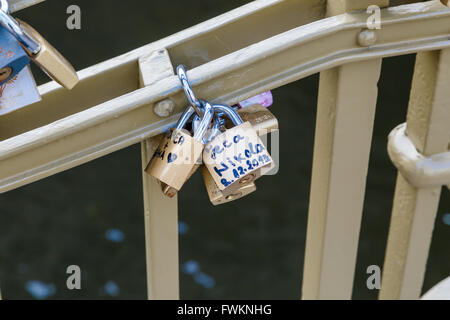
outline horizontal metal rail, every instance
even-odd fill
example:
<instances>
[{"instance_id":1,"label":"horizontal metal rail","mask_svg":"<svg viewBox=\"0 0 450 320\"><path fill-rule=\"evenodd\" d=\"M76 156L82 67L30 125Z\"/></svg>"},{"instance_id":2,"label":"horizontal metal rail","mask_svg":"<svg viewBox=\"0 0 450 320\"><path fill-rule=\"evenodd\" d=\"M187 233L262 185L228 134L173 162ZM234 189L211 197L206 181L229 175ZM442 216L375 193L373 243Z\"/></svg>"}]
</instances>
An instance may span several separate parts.
<instances>
[{"instance_id":1,"label":"horizontal metal rail","mask_svg":"<svg viewBox=\"0 0 450 320\"><path fill-rule=\"evenodd\" d=\"M315 73L350 62L358 61L450 47L450 9L437 0L427 2L382 9L382 29L374 31L375 37L369 47L360 34L366 28L368 15L364 12L345 14L313 22L273 35L268 31L269 38L249 45L231 53L227 50L211 52L212 61L198 61L198 57L212 50L205 39L233 30L244 18L253 19L266 16L265 10L271 8L271 20L278 22L294 8L288 6L311 6L304 9L317 12L317 20L323 14L316 1L259 1L178 34L80 72L81 84L73 91L69 92L52 83L42 86L43 102L0 118L0 147L0 193L19 187L92 160L159 134L175 122L177 115L163 120L153 113L152 106L159 101L170 98L177 104L177 113L187 104L176 76L165 78L146 88L138 89L138 57L166 47L174 63L184 63L193 68L188 74L198 95L204 98L229 103L234 103L266 90L273 89ZM52 117L56 117L53 123L46 122ZM100 103L93 107L92 100ZM288 22L283 28L290 27Z\"/></svg>"},{"instance_id":2,"label":"horizontal metal rail","mask_svg":"<svg viewBox=\"0 0 450 320\"><path fill-rule=\"evenodd\" d=\"M139 89L139 73L138 62L139 58L161 49L167 48L172 61L174 65L182 63L190 69L243 48L291 29L324 18L325 1L309 0L260 0L249 4L193 27L120 56L91 67L79 72L80 82L73 91L64 90L56 83L52 82L40 87L40 92L43 97L43 101L4 116L0 117L0 141L43 126L133 91ZM274 17L279 18L275 22Z\"/></svg>"}]
</instances>

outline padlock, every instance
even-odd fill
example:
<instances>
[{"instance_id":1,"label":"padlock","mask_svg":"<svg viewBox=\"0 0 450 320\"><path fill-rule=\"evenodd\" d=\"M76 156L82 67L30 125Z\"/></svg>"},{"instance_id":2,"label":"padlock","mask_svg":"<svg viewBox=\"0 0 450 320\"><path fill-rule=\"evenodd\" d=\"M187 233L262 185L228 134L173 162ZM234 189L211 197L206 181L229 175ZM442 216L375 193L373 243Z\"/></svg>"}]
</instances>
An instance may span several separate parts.
<instances>
[{"instance_id":1,"label":"padlock","mask_svg":"<svg viewBox=\"0 0 450 320\"><path fill-rule=\"evenodd\" d=\"M260 136L268 134L273 130L277 130L279 127L277 118L264 106L257 104L247 105L236 110L243 120L244 121L248 121ZM238 189L233 193L227 196L224 195L220 190L207 169L203 165L202 169L202 173L205 185L209 198L213 205L218 205L227 203L244 197L256 191L256 185L251 183ZM220 120L215 119L215 124L211 131L208 142L212 140L212 138L216 136L220 126ZM272 166L261 168L261 174L263 175L272 170L276 163L272 163ZM232 125L231 120L225 121L228 127Z\"/></svg>"},{"instance_id":2,"label":"padlock","mask_svg":"<svg viewBox=\"0 0 450 320\"><path fill-rule=\"evenodd\" d=\"M145 171L157 179L162 183L163 191L165 195L172 197L181 189L184 184L200 166L204 147L202 139L212 120L214 115L214 107L206 101L202 101L204 115L200 124L192 137L187 130L183 129L189 119L189 115L193 115L191 106L185 112L177 125L162 141L151 161Z\"/></svg>"},{"instance_id":3,"label":"padlock","mask_svg":"<svg viewBox=\"0 0 450 320\"><path fill-rule=\"evenodd\" d=\"M213 205L218 205L227 203L232 201L237 200L250 194L256 191L256 185L253 183L243 186L238 189L233 193L228 195L224 195L218 187L207 168L204 166L202 166L201 170L205 186L210 200ZM206 133L204 137L203 142L205 144L209 143L212 140L218 135L222 133L221 129L223 126L225 121L218 115L216 115L213 123L211 127ZM195 131L198 125L201 120L199 116L195 116L192 124Z\"/></svg>"},{"instance_id":4,"label":"padlock","mask_svg":"<svg viewBox=\"0 0 450 320\"><path fill-rule=\"evenodd\" d=\"M7 0L0 0L0 23L6 31L10 33L16 40L26 53L30 59L34 61L39 66L53 79L68 89L72 89L78 82L78 77L75 71L68 61L54 48L35 30L30 26L24 22L19 20L15 20L9 13L9 6Z\"/></svg>"},{"instance_id":5,"label":"padlock","mask_svg":"<svg viewBox=\"0 0 450 320\"><path fill-rule=\"evenodd\" d=\"M261 136L269 133L273 130L277 130L279 127L278 120L269 109L259 104L255 104L236 110L244 122L249 122L252 126L257 132L259 136ZM230 119L226 125L231 125Z\"/></svg>"},{"instance_id":6,"label":"padlock","mask_svg":"<svg viewBox=\"0 0 450 320\"><path fill-rule=\"evenodd\" d=\"M279 125L278 120L268 108L258 104L242 107L237 110L243 121L248 121L258 133L259 136L262 137L274 131L279 129ZM276 166L274 161L270 166L265 167L261 169L261 175L263 176L272 171Z\"/></svg>"},{"instance_id":7,"label":"padlock","mask_svg":"<svg viewBox=\"0 0 450 320\"><path fill-rule=\"evenodd\" d=\"M233 194L239 189L252 183L257 179L261 177L261 169L270 166L273 162L271 157L256 131L248 121L244 123L238 113L230 107L222 105L215 104L214 109L219 113L223 114L229 118L235 126L218 135L210 142L205 147L203 154L203 161L220 191L226 196Z\"/></svg>"},{"instance_id":8,"label":"padlock","mask_svg":"<svg viewBox=\"0 0 450 320\"><path fill-rule=\"evenodd\" d=\"M202 166L201 170L206 189L210 200L212 204L216 206L218 205L227 203L244 197L256 191L256 184L252 183L241 187L232 193L225 195L223 193L218 187L216 183L212 177L208 169L204 166Z\"/></svg>"},{"instance_id":9,"label":"padlock","mask_svg":"<svg viewBox=\"0 0 450 320\"><path fill-rule=\"evenodd\" d=\"M44 38L33 28L25 22L18 20L21 28L23 29L35 39L36 39L40 46L40 50L36 53L29 51L24 47L31 60L33 61L54 80L64 87L70 90L79 82L78 76L72 65Z\"/></svg>"},{"instance_id":10,"label":"padlock","mask_svg":"<svg viewBox=\"0 0 450 320\"><path fill-rule=\"evenodd\" d=\"M6 28L0 28L0 85L4 84L13 78L29 64L29 59L26 53L17 41L9 32Z\"/></svg>"}]
</instances>

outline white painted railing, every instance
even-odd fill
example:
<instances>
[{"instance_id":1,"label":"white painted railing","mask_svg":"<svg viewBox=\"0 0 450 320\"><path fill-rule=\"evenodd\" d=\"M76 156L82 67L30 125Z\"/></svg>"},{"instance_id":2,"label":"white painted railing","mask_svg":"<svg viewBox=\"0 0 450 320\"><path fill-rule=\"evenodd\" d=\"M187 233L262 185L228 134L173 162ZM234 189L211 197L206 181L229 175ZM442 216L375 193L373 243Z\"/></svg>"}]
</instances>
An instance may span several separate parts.
<instances>
[{"instance_id":1,"label":"white painted railing","mask_svg":"<svg viewBox=\"0 0 450 320\"><path fill-rule=\"evenodd\" d=\"M142 161L145 166L154 151L156 137L175 122L186 101L180 85L173 73L173 66L182 63L189 67L189 75L198 96L231 104L267 90L276 88L321 71L316 133L303 283L303 299L351 299L361 219L382 58L418 52L408 114L407 134L418 151L425 156L446 152L450 141L450 96L447 91L450 84L450 8L438 0L388 8L388 0L291 0L259 0L171 36L79 72L80 84L72 91L64 90L54 82L41 86L42 102L0 118L0 192L5 192L74 167L137 143L142 143ZM399 175L384 267L381 299L419 298L441 187L415 188ZM151 299L179 299L178 263L177 200L165 198L153 178L143 174L147 252L148 294ZM365 10L370 3L381 6L381 30L367 30L368 15ZM152 111L156 103L170 99L176 106L174 114L161 118ZM18 8L39 1L16 1Z\"/></svg>"}]
</instances>

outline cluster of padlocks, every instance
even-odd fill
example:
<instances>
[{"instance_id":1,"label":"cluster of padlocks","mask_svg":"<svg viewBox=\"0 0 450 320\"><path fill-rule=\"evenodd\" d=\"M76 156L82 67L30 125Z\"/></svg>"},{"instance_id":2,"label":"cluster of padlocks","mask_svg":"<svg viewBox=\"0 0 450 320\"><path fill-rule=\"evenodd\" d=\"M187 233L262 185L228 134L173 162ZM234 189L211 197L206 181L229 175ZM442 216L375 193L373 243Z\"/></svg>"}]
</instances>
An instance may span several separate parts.
<instances>
[{"instance_id":1,"label":"cluster of padlocks","mask_svg":"<svg viewBox=\"0 0 450 320\"><path fill-rule=\"evenodd\" d=\"M177 125L166 134L145 171L160 181L163 193L169 197L174 197L184 184L200 167L211 202L215 205L226 203L244 197L256 190L255 181L273 169L274 162L260 136L278 128L278 122L274 115L266 108L272 104L261 102L261 96L243 102L233 107L197 99L189 83L184 66L178 66L177 73L190 104L179 120ZM77 74L68 61L35 30L24 22L13 18L10 14L7 0L0 0L0 115L7 113L41 100L29 67L30 61L33 61L52 78L67 89L72 89L78 82ZM4 90L11 90L14 98L9 102ZM16 98L23 97L22 101Z\"/></svg>"},{"instance_id":2,"label":"cluster of padlocks","mask_svg":"<svg viewBox=\"0 0 450 320\"><path fill-rule=\"evenodd\" d=\"M275 116L267 109L268 105L257 104L261 98L252 99L233 107L197 99L189 83L184 66L178 66L177 73L190 104L183 113L175 128L171 129L163 138L146 170L147 173L154 177L160 182L163 193L169 197L174 197L181 189L187 180L201 167L203 177L210 200L215 205L226 203L244 197L256 190L255 181L270 171L274 167L274 162L260 136L274 129L278 129L278 122Z\"/></svg>"},{"instance_id":3,"label":"cluster of padlocks","mask_svg":"<svg viewBox=\"0 0 450 320\"><path fill-rule=\"evenodd\" d=\"M72 89L78 82L78 78L74 69L68 61L35 30L25 22L13 18L10 14L9 5L7 0L0 0L0 65L0 95L2 102L0 110L0 114L4 114L33 103L39 101L40 97L33 77L29 67L30 61L34 62L53 79L68 89ZM10 89L14 92L10 93L11 99L3 99L7 96L5 91Z\"/></svg>"}]
</instances>

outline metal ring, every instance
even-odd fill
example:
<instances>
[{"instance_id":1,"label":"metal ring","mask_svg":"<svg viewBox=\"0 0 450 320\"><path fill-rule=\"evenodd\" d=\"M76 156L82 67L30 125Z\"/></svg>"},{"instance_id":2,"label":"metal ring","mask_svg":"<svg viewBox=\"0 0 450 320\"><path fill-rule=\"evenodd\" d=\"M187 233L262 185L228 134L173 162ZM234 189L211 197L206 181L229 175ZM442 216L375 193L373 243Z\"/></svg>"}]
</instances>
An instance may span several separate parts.
<instances>
[{"instance_id":1,"label":"metal ring","mask_svg":"<svg viewBox=\"0 0 450 320\"><path fill-rule=\"evenodd\" d=\"M202 105L202 103L196 97L191 86L187 77L186 71L183 65L179 65L177 68L177 74L182 85L184 91L190 104L191 104L197 114L201 117L203 116L203 113L201 109Z\"/></svg>"},{"instance_id":2,"label":"metal ring","mask_svg":"<svg viewBox=\"0 0 450 320\"><path fill-rule=\"evenodd\" d=\"M182 115L178 121L176 126L175 128L176 130L180 130L184 128L191 118L192 116L195 112L194 108L192 106L188 106L190 107L186 108Z\"/></svg>"},{"instance_id":3,"label":"metal ring","mask_svg":"<svg viewBox=\"0 0 450 320\"><path fill-rule=\"evenodd\" d=\"M0 0L0 24L10 32L25 49L27 51L34 55L39 53L41 49L40 45L32 36L27 33L21 28L19 23L9 14L10 10L9 9L9 4L7 0Z\"/></svg>"}]
</instances>

